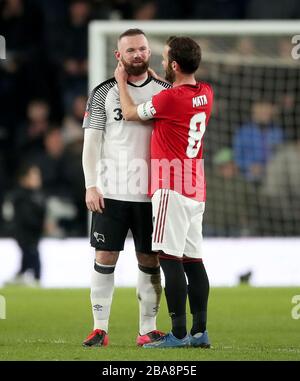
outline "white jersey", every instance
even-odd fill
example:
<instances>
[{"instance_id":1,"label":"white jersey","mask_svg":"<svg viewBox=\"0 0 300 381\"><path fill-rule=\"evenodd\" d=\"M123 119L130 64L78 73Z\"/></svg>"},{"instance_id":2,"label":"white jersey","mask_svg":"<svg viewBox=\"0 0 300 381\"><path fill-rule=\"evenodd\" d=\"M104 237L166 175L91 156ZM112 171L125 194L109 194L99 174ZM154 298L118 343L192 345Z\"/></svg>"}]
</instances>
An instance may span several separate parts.
<instances>
[{"instance_id":1,"label":"white jersey","mask_svg":"<svg viewBox=\"0 0 300 381\"><path fill-rule=\"evenodd\" d=\"M101 152L101 156L99 159L97 184L104 195L104 197L124 201L147 202L152 201L147 197L148 191L148 179L150 167L150 140L152 132L152 121L141 122L125 121L123 118L120 102L119 91L116 80L113 78L102 83L93 90L87 102L87 107L83 123L83 128L91 128L103 130ZM140 85L128 83L129 92L135 104L143 103L149 100L163 89L172 87L168 84L150 77Z\"/></svg>"}]
</instances>

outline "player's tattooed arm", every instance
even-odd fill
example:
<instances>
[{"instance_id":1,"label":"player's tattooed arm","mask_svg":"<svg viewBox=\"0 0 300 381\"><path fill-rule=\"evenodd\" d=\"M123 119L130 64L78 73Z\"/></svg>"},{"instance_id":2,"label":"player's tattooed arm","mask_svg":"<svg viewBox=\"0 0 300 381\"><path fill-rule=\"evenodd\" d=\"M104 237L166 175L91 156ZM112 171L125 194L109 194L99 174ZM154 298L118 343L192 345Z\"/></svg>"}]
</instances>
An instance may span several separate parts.
<instances>
[{"instance_id":1,"label":"player's tattooed arm","mask_svg":"<svg viewBox=\"0 0 300 381\"><path fill-rule=\"evenodd\" d=\"M137 105L135 105L128 91L127 86L127 82L128 76L127 72L126 72L123 64L122 64L120 60L115 71L115 78L118 83L119 90L120 94L120 99L122 110L123 116L125 120L137 121L141 120L137 112Z\"/></svg>"}]
</instances>

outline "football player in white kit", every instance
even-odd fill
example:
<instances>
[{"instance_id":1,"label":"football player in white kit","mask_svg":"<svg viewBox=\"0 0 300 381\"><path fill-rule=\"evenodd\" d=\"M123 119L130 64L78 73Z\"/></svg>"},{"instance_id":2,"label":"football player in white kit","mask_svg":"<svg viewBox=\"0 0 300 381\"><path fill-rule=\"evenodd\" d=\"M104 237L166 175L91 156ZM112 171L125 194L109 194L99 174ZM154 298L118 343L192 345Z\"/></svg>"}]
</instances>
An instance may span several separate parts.
<instances>
[{"instance_id":1,"label":"football player in white kit","mask_svg":"<svg viewBox=\"0 0 300 381\"><path fill-rule=\"evenodd\" d=\"M87 208L92 212L91 246L95 248L95 261L91 284L91 301L94 320L94 328L82 345L87 346L106 346L108 342L108 330L110 311L114 288L114 272L120 252L124 249L124 244L129 228L133 236L138 264L137 294L139 302L139 333L137 337L137 345L154 342L164 334L156 329L156 320L162 291L158 255L151 250L152 222L152 213L151 200L147 197L148 187L148 170L150 166L150 141L152 130L148 122L131 122L123 120L118 87L115 78L111 78L97 86L90 94L83 123L84 132L83 165L85 179ZM129 29L118 38L118 48L115 53L116 59L122 61L128 73L128 89L136 104L144 102L170 85L151 76L148 72L149 59L151 54L145 33L138 29Z\"/></svg>"}]
</instances>

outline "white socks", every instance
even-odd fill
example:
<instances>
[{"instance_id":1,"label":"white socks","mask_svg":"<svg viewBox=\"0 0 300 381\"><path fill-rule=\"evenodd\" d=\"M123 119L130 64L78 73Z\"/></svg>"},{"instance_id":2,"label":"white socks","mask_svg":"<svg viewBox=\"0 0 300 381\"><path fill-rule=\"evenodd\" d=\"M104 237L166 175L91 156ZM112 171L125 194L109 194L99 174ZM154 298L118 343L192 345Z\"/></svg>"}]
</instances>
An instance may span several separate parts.
<instances>
[{"instance_id":1,"label":"white socks","mask_svg":"<svg viewBox=\"0 0 300 381\"><path fill-rule=\"evenodd\" d=\"M139 302L139 335L145 335L151 331L156 330L156 317L158 312L162 290L160 272L160 268L149 268L139 265L138 275L137 290L137 294Z\"/></svg>"},{"instance_id":2,"label":"white socks","mask_svg":"<svg viewBox=\"0 0 300 381\"><path fill-rule=\"evenodd\" d=\"M95 262L94 271L92 272L91 287L91 298L92 308L94 320L94 329L101 329L108 333L108 325L113 294L114 288L114 272L115 266L103 265Z\"/></svg>"},{"instance_id":3,"label":"white socks","mask_svg":"<svg viewBox=\"0 0 300 381\"><path fill-rule=\"evenodd\" d=\"M160 272L160 268L149 268L139 265L138 273L137 294L139 302L139 331L140 335L144 335L156 329L156 317L158 312L162 290ZM91 287L91 301L94 320L94 329L100 329L108 332L109 319L114 287L114 274L115 266L103 265L95 262L94 271L92 272Z\"/></svg>"}]
</instances>

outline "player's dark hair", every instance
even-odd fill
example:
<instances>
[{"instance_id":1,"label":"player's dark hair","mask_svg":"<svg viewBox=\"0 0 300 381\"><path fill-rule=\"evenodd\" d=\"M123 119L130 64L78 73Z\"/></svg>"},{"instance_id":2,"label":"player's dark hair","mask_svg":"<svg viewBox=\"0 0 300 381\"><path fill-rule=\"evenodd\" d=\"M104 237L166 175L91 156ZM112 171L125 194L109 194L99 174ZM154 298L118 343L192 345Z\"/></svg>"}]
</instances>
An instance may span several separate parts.
<instances>
[{"instance_id":1,"label":"player's dark hair","mask_svg":"<svg viewBox=\"0 0 300 381\"><path fill-rule=\"evenodd\" d=\"M191 74L195 72L198 68L200 64L201 60L201 49L199 45L192 39L188 37L173 37L173 36L169 38L167 43L170 48L168 54L169 63L170 62L176 61L180 67L182 72L186 74Z\"/></svg>"},{"instance_id":2,"label":"player's dark hair","mask_svg":"<svg viewBox=\"0 0 300 381\"><path fill-rule=\"evenodd\" d=\"M167 45L169 45L169 44L173 39L177 38L175 35L173 36L169 36L166 42Z\"/></svg>"},{"instance_id":3,"label":"player's dark hair","mask_svg":"<svg viewBox=\"0 0 300 381\"><path fill-rule=\"evenodd\" d=\"M130 36L143 35L145 36L145 34L141 29L135 28L131 28L133 29L129 29L124 32L119 36L118 41L119 41L124 37Z\"/></svg>"}]
</instances>

